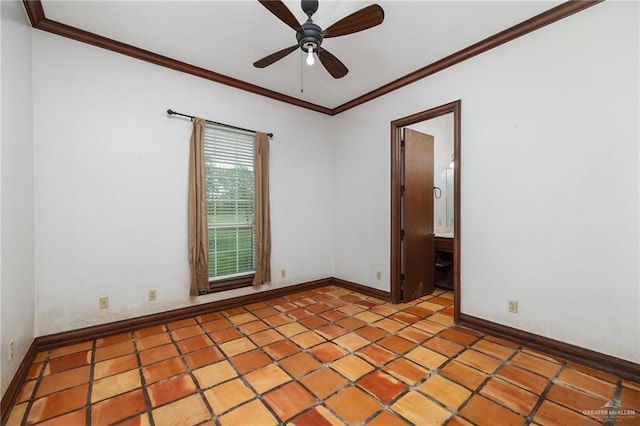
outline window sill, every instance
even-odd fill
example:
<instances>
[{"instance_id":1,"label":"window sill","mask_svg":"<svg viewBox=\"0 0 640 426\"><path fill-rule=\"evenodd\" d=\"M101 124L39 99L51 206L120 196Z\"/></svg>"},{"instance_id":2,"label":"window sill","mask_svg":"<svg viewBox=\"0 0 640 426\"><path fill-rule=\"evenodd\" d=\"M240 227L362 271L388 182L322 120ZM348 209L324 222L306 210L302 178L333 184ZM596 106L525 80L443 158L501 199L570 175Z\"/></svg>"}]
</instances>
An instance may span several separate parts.
<instances>
[{"instance_id":1,"label":"window sill","mask_svg":"<svg viewBox=\"0 0 640 426\"><path fill-rule=\"evenodd\" d=\"M254 274L250 274L245 276L237 277L231 279L221 280L209 281L209 290L206 294L221 292L240 288L252 286Z\"/></svg>"}]
</instances>

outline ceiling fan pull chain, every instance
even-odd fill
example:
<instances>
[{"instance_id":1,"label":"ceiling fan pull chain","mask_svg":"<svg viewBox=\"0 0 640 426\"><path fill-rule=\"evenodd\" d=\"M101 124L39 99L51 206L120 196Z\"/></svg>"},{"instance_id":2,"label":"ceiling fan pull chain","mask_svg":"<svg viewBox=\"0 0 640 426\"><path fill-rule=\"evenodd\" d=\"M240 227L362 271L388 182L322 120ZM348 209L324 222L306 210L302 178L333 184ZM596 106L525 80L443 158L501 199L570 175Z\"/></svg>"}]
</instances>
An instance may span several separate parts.
<instances>
[{"instance_id":1,"label":"ceiling fan pull chain","mask_svg":"<svg viewBox=\"0 0 640 426\"><path fill-rule=\"evenodd\" d=\"M303 57L304 55L301 49L301 54L300 59L301 57L300 66L300 81L301 85L300 88L300 92L302 93L304 92L303 85L303 71L304 67L303 62Z\"/></svg>"}]
</instances>

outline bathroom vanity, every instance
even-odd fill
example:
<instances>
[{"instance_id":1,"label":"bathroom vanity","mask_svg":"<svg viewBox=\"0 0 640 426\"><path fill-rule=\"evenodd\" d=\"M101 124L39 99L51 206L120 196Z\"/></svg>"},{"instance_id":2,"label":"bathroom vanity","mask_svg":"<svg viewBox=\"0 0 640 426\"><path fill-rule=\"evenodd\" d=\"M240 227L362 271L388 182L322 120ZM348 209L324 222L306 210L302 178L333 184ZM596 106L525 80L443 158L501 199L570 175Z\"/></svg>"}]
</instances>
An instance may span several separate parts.
<instances>
[{"instance_id":1,"label":"bathroom vanity","mask_svg":"<svg viewBox=\"0 0 640 426\"><path fill-rule=\"evenodd\" d=\"M435 263L435 286L453 291L453 280L454 246L452 237L444 236L439 236L437 233L434 239Z\"/></svg>"}]
</instances>

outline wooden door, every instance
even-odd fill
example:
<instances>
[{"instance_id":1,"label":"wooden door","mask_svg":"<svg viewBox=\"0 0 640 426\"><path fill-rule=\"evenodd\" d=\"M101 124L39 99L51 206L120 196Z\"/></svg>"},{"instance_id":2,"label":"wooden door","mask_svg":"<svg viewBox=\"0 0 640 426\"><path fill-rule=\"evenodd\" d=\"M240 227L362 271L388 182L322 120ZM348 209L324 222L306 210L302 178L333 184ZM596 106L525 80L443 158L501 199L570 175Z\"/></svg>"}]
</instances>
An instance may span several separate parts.
<instances>
[{"instance_id":1,"label":"wooden door","mask_svg":"<svg viewBox=\"0 0 640 426\"><path fill-rule=\"evenodd\" d=\"M402 220L401 265L402 301L409 301L434 292L435 271L434 252L434 202L433 198L434 178L434 140L433 136L409 129L403 129L404 134L402 152L403 161L402 182Z\"/></svg>"}]
</instances>

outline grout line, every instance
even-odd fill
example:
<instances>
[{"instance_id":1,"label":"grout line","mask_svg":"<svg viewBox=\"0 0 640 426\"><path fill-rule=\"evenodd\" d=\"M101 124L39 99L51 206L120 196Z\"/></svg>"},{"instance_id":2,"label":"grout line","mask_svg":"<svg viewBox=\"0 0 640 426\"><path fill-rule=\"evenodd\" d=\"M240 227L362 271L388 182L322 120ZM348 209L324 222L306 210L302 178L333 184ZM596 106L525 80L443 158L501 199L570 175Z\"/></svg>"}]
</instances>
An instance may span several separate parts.
<instances>
[{"instance_id":1,"label":"grout line","mask_svg":"<svg viewBox=\"0 0 640 426\"><path fill-rule=\"evenodd\" d=\"M554 376L550 380L545 388L539 396L538 400L532 409L530 413L526 418L529 424L533 422L537 413L544 402L547 401L547 395L551 390L557 383L558 379L562 373L568 365L568 361L564 360L560 367Z\"/></svg>"},{"instance_id":2,"label":"grout line","mask_svg":"<svg viewBox=\"0 0 640 426\"><path fill-rule=\"evenodd\" d=\"M92 426L92 394L94 379L95 365L95 361L97 346L97 342L95 339L92 344L90 359L89 361L90 369L89 379L87 393L87 400L86 417L85 415L86 422L86 426Z\"/></svg>"},{"instance_id":3,"label":"grout line","mask_svg":"<svg viewBox=\"0 0 640 426\"><path fill-rule=\"evenodd\" d=\"M135 332L131 332L131 339L134 349L134 351L138 365L138 372L140 377L143 394L145 400L146 408L145 412L147 416L150 426L155 426L155 422L152 415L152 411L153 409L147 387L146 380L143 373L143 367L140 352L137 346L137 337L135 336Z\"/></svg>"},{"instance_id":4,"label":"grout line","mask_svg":"<svg viewBox=\"0 0 640 426\"><path fill-rule=\"evenodd\" d=\"M42 380L44 376L45 371L50 359L51 350L47 350L47 354L45 358L42 362L41 370L36 378L35 377L36 382L32 391L31 397L29 398L27 407L23 415L22 424L28 424L27 421L29 415L32 407L36 400L36 396ZM8 411L14 409L15 403L14 406L8 407ZM19 388L21 389L24 384L24 381Z\"/></svg>"},{"instance_id":5,"label":"grout line","mask_svg":"<svg viewBox=\"0 0 640 426\"><path fill-rule=\"evenodd\" d=\"M616 419L616 415L618 411L621 407L622 387L622 379L618 379L617 387L612 400L612 405L609 409L608 416L605 422L606 426L614 426Z\"/></svg>"}]
</instances>

